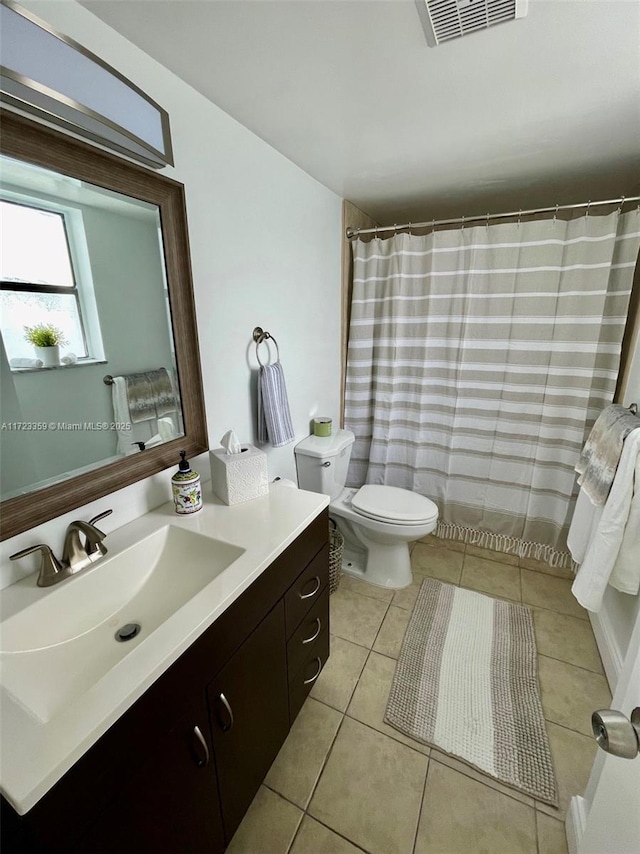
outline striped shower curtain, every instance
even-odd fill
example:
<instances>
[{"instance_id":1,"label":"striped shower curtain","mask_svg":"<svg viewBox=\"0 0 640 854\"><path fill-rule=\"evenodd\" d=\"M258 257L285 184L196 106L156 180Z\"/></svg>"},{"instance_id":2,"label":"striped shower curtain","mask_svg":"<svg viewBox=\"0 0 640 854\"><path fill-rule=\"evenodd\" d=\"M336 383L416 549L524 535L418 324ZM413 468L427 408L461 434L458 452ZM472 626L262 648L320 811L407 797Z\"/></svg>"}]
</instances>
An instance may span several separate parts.
<instances>
[{"instance_id":1,"label":"striped shower curtain","mask_svg":"<svg viewBox=\"0 0 640 854\"><path fill-rule=\"evenodd\" d=\"M640 213L636 212L486 225L433 232L423 237L401 234L386 240L353 241L354 275L345 400L345 425L356 434L349 473L349 484L377 483L404 487L434 499L441 513L437 534L560 565L571 563L565 542L575 499L575 464L587 434L599 412L612 400L619 366L621 346L640 237Z\"/></svg>"}]
</instances>

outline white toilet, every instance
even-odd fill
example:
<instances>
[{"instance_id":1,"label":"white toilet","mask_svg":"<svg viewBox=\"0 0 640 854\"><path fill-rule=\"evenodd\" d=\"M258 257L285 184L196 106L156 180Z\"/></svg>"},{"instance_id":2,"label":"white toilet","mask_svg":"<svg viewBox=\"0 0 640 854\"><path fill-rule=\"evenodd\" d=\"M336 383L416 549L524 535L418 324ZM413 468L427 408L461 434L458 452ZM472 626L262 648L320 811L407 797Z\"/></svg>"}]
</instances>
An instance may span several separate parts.
<instances>
[{"instance_id":1,"label":"white toilet","mask_svg":"<svg viewBox=\"0 0 640 854\"><path fill-rule=\"evenodd\" d=\"M343 571L381 587L399 589L410 585L413 579L410 562L409 543L419 539L433 531L437 525L438 508L430 499L405 489L381 485L366 485L358 489L345 487L354 434L347 430L339 430L330 437L309 436L295 447L299 488L329 495L331 500L329 510L345 539L345 558L343 562Z\"/></svg>"}]
</instances>

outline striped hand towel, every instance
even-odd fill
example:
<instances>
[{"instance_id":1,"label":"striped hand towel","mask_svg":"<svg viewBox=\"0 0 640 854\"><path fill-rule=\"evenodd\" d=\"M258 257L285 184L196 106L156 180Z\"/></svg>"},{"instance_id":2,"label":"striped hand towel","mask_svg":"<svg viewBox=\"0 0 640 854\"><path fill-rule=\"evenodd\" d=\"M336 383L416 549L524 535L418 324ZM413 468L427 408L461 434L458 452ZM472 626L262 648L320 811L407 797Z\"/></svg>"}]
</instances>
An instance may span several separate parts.
<instances>
[{"instance_id":1,"label":"striped hand towel","mask_svg":"<svg viewBox=\"0 0 640 854\"><path fill-rule=\"evenodd\" d=\"M578 483L596 506L604 505L612 485L623 448L623 443L627 435L638 426L638 418L622 405L609 405L600 415L593 426L575 468L579 475Z\"/></svg>"},{"instance_id":2,"label":"striped hand towel","mask_svg":"<svg viewBox=\"0 0 640 854\"><path fill-rule=\"evenodd\" d=\"M273 364L261 366L258 381L258 442L263 443L270 442L275 448L291 443L295 438L288 401L284 374L280 361Z\"/></svg>"}]
</instances>

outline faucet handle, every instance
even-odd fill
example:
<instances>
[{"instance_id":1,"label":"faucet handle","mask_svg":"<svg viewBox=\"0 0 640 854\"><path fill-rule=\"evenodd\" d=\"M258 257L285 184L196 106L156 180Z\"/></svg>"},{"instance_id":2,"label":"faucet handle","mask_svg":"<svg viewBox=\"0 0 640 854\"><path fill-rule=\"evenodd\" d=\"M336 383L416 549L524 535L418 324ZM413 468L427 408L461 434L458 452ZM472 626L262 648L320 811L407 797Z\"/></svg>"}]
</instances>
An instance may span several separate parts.
<instances>
[{"instance_id":1,"label":"faucet handle","mask_svg":"<svg viewBox=\"0 0 640 854\"><path fill-rule=\"evenodd\" d=\"M40 551L42 555L41 564L37 584L41 587L49 586L57 580L56 576L61 572L63 567L54 555L50 547L45 544L40 544L23 549L10 556L10 560L17 560L36 552Z\"/></svg>"},{"instance_id":2,"label":"faucet handle","mask_svg":"<svg viewBox=\"0 0 640 854\"><path fill-rule=\"evenodd\" d=\"M97 522L110 515L114 512L111 508L97 515L89 520L88 524L94 526L96 522ZM103 536L107 536L104 533Z\"/></svg>"},{"instance_id":3,"label":"faucet handle","mask_svg":"<svg viewBox=\"0 0 640 854\"><path fill-rule=\"evenodd\" d=\"M96 522L112 514L113 510L109 509L90 519L82 528L86 538L85 549L87 556L93 560L97 557L107 555L107 550L102 541L107 536L104 532L95 526Z\"/></svg>"}]
</instances>

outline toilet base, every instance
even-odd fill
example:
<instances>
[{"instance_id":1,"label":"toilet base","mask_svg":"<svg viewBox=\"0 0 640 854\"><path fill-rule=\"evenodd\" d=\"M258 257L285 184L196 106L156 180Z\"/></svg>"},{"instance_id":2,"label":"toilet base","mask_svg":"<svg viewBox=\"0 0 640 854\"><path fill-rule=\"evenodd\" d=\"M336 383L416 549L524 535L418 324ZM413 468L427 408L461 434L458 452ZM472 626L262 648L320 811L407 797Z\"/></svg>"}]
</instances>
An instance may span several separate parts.
<instances>
[{"instance_id":1,"label":"toilet base","mask_svg":"<svg viewBox=\"0 0 640 854\"><path fill-rule=\"evenodd\" d=\"M354 577L376 586L387 589L402 589L411 585L413 581L408 544L404 543L396 544L392 546L374 543L366 550L355 548L350 544L346 544L343 556L342 569L344 574Z\"/></svg>"}]
</instances>

